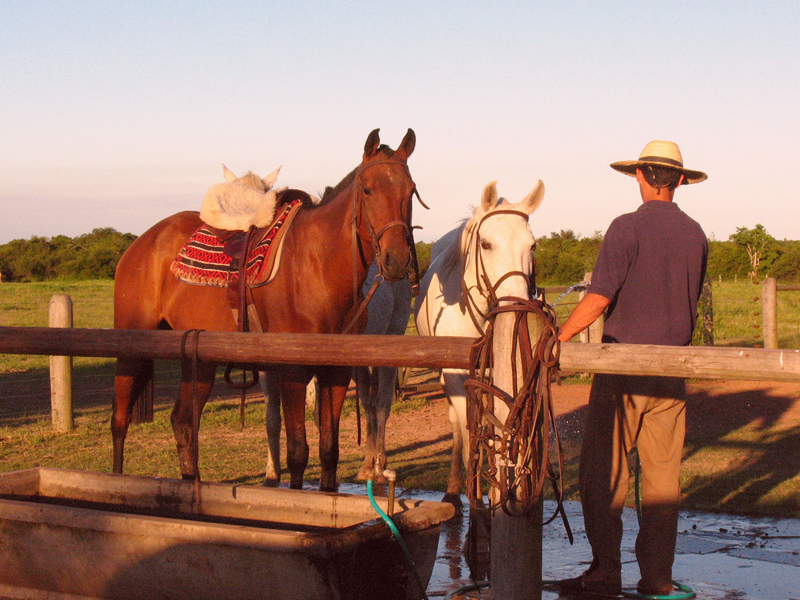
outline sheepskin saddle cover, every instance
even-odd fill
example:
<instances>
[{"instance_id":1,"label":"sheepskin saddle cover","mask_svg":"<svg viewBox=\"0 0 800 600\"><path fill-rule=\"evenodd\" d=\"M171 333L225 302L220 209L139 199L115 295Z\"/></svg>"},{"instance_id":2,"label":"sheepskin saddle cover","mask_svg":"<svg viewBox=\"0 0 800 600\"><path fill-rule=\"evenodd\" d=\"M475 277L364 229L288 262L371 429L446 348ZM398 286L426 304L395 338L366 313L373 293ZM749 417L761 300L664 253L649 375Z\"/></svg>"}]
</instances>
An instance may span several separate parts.
<instances>
[{"instance_id":1,"label":"sheepskin saddle cover","mask_svg":"<svg viewBox=\"0 0 800 600\"><path fill-rule=\"evenodd\" d=\"M262 228L271 224L274 220L277 203L277 193L271 189L279 170L262 180L251 173L242 178L237 178L224 167L226 182L211 186L204 197L200 212L201 220L212 227L222 230L235 231L248 231L251 227ZM255 189L256 183L261 189Z\"/></svg>"},{"instance_id":2,"label":"sheepskin saddle cover","mask_svg":"<svg viewBox=\"0 0 800 600\"><path fill-rule=\"evenodd\" d=\"M219 287L228 287L239 280L238 266L246 233L240 230L222 231L213 226L203 225L191 235L171 265L172 272L180 280L187 283ZM279 266L282 242L286 232L297 211L303 204L302 199L297 198L283 205L276 219L266 227L258 228L251 237L251 241L246 260L245 279L247 285L254 287L268 283L274 276Z\"/></svg>"}]
</instances>

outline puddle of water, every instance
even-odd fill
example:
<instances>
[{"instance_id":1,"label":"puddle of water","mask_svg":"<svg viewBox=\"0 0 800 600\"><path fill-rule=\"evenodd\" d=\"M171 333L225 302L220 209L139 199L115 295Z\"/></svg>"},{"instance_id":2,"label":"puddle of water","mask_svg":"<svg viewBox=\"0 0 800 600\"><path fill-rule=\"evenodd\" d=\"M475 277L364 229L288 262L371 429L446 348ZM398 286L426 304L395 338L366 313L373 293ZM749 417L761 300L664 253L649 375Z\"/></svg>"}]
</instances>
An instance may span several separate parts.
<instances>
[{"instance_id":1,"label":"puddle of water","mask_svg":"<svg viewBox=\"0 0 800 600\"><path fill-rule=\"evenodd\" d=\"M697 598L712 600L751 599L755 600L800 599L800 520L759 518L683 511L679 522L677 547L673 571L674 576L697 593ZM576 576L586 570L591 561L591 552L584 532L581 508L579 502L567 502L565 506L576 543L570 545L560 519L543 527L543 575L546 580L557 580ZM472 582L469 568L464 557L464 546L468 525L468 500L463 496L464 507L463 516L442 524L437 558L427 593L430 598L440 598ZM623 587L633 592L639 577L634 548L638 525L635 510L625 509L623 516L624 533L622 543ZM440 502L442 493L413 490L398 490L399 496ZM349 484L339 486L342 493L366 494L365 485ZM566 598L552 591L543 591L542 599ZM550 516L555 506L553 501L545 501L544 514ZM469 597L488 598L490 593L469 592Z\"/></svg>"}]
</instances>

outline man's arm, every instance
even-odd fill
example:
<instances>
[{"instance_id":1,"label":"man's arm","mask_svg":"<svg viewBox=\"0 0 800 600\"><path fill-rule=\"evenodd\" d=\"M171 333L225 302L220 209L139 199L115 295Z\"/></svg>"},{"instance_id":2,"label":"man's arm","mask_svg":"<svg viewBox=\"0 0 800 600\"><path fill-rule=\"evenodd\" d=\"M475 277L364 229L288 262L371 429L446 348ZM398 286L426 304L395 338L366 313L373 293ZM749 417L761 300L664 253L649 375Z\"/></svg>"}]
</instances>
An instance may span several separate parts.
<instances>
[{"instance_id":1,"label":"man's arm","mask_svg":"<svg viewBox=\"0 0 800 600\"><path fill-rule=\"evenodd\" d=\"M601 295L593 293L587 293L584 297L578 304L561 329L559 340L565 342L592 324L595 320L601 316L606 308L610 303L609 299Z\"/></svg>"}]
</instances>

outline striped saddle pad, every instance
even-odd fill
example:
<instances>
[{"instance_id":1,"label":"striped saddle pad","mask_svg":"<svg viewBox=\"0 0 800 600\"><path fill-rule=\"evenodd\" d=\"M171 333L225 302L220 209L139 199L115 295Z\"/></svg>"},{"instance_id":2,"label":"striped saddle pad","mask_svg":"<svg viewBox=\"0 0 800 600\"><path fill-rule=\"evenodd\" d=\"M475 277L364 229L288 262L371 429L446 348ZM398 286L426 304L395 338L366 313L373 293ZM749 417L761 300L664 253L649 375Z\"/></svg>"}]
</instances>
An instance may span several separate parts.
<instances>
[{"instance_id":1,"label":"striped saddle pad","mask_svg":"<svg viewBox=\"0 0 800 600\"><path fill-rule=\"evenodd\" d=\"M192 284L220 287L226 287L238 281L239 276L234 254L229 248L240 246L245 236L245 232L229 232L222 239L209 227L204 225L192 234L171 265L171 271L181 281ZM257 242L252 242L247 256L246 271L246 284L252 287L266 284L272 279L279 265L283 237L292 219L302 204L301 200L294 200L286 205L270 226L256 232Z\"/></svg>"}]
</instances>

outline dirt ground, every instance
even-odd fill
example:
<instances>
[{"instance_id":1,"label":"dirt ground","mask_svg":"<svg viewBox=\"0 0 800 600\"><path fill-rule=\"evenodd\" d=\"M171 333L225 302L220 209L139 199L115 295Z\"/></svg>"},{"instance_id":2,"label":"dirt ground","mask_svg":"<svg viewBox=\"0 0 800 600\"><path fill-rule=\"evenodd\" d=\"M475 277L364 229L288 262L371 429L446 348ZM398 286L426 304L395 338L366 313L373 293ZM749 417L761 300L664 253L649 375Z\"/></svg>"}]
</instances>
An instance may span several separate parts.
<instances>
[{"instance_id":1,"label":"dirt ground","mask_svg":"<svg viewBox=\"0 0 800 600\"><path fill-rule=\"evenodd\" d=\"M697 509L744 514L800 517L800 383L695 380L688 383L687 412L687 433L682 474L682 485L685 506ZM398 475L412 487L435 489L426 485L425 474L445 476L452 442L447 402L440 390L427 393L429 401L414 411L393 413L387 427L387 452L390 461L404 465ZM553 387L553 400L557 415L557 425L564 450L566 467L567 497L577 499L576 479L583 423L588 403L590 386L587 379L585 383L570 383ZM341 437L342 458L340 476L343 482L360 466L361 454L357 445L355 417L343 419Z\"/></svg>"},{"instance_id":2,"label":"dirt ground","mask_svg":"<svg viewBox=\"0 0 800 600\"><path fill-rule=\"evenodd\" d=\"M771 427L789 430L800 428L800 383L702 380L690 381L687 387L687 439L733 430L751 424L755 427ZM408 413L393 414L387 429L387 445L394 446L412 445L449 436L451 431L448 416L448 405L444 395L438 391L425 394L430 400L428 405ZM560 433L567 437L580 434L589 397L590 383L570 383L553 386L553 398ZM355 435L355 419L343 421L343 433ZM426 373L420 380L423 386L436 380Z\"/></svg>"}]
</instances>

